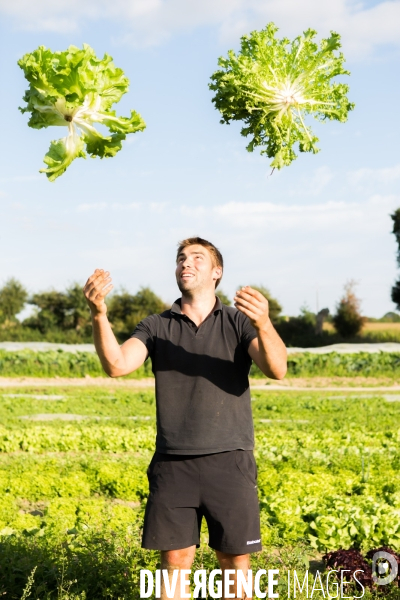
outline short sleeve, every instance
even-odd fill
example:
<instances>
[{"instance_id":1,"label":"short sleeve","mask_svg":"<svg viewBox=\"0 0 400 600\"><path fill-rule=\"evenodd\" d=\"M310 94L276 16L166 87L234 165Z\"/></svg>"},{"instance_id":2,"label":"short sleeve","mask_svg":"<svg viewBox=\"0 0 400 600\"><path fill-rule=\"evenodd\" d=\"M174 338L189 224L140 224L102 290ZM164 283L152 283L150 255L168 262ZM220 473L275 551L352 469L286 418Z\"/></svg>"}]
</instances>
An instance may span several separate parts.
<instances>
[{"instance_id":1,"label":"short sleeve","mask_svg":"<svg viewBox=\"0 0 400 600\"><path fill-rule=\"evenodd\" d=\"M156 335L156 324L155 319L153 315L142 320L136 327L131 336L131 338L136 338L140 340L146 347L148 351L149 356L151 357L153 352L154 344L154 339Z\"/></svg>"},{"instance_id":2,"label":"short sleeve","mask_svg":"<svg viewBox=\"0 0 400 600\"><path fill-rule=\"evenodd\" d=\"M250 342L258 336L255 329L251 324L250 320L246 316L241 313L242 321L241 326L242 324L241 331L241 342L245 350L247 351L249 346Z\"/></svg>"}]
</instances>

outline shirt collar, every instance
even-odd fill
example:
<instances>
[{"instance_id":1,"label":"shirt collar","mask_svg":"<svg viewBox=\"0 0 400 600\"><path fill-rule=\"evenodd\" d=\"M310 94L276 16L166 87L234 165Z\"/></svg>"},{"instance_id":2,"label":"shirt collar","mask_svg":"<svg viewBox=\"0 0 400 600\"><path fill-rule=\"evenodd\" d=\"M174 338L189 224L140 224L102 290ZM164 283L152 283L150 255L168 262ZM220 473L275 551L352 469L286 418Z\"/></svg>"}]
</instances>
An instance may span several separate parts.
<instances>
[{"instance_id":1,"label":"shirt collar","mask_svg":"<svg viewBox=\"0 0 400 600\"><path fill-rule=\"evenodd\" d=\"M181 315L183 314L181 310L181 298L178 298L172 305L170 310L172 314L176 314ZM216 296L216 302L215 306L213 310L214 314L218 312L218 311L222 311L222 304L218 296Z\"/></svg>"}]
</instances>

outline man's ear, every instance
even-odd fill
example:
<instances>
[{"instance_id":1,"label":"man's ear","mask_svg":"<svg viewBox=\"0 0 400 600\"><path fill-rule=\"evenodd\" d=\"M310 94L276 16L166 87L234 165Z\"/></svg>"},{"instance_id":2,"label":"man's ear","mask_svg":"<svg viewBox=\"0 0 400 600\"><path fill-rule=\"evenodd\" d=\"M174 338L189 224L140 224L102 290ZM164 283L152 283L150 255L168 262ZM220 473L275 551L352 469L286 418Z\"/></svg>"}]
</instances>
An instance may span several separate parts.
<instances>
[{"instance_id":1,"label":"man's ear","mask_svg":"<svg viewBox=\"0 0 400 600\"><path fill-rule=\"evenodd\" d=\"M218 267L214 267L214 273L213 280L215 280L215 281L221 278L223 272L222 267L216 266Z\"/></svg>"}]
</instances>

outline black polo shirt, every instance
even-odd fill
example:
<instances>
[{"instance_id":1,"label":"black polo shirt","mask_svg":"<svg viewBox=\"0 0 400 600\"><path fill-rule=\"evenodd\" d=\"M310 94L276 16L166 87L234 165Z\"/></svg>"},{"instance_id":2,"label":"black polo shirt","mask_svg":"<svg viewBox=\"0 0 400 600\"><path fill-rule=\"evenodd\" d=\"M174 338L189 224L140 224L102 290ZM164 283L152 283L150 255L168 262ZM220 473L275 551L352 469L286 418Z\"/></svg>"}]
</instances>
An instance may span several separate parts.
<instances>
[{"instance_id":1,"label":"black polo shirt","mask_svg":"<svg viewBox=\"0 0 400 600\"><path fill-rule=\"evenodd\" d=\"M157 436L156 449L160 453L190 455L214 453L238 449L251 450L254 446L254 436L248 375L251 364L248 348L249 344L256 336L256 332L245 315L235 308L223 305L217 297L215 308L199 327L188 317L181 312L180 299L173 304L170 310L146 318L138 324L132 336L141 340L148 348L156 383Z\"/></svg>"}]
</instances>

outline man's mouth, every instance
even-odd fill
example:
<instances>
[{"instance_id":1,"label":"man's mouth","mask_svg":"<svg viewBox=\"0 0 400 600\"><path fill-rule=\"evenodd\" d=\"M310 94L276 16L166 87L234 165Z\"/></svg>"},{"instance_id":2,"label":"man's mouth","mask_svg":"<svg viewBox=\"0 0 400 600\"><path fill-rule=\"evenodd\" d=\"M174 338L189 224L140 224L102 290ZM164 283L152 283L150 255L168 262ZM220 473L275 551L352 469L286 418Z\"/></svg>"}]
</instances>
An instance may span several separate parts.
<instances>
[{"instance_id":1,"label":"man's mouth","mask_svg":"<svg viewBox=\"0 0 400 600\"><path fill-rule=\"evenodd\" d=\"M181 279L188 279L194 277L194 274L188 273L184 273L181 275Z\"/></svg>"}]
</instances>

